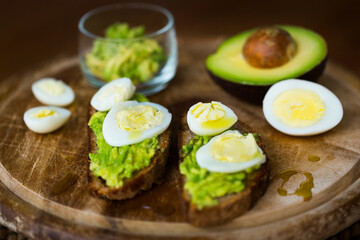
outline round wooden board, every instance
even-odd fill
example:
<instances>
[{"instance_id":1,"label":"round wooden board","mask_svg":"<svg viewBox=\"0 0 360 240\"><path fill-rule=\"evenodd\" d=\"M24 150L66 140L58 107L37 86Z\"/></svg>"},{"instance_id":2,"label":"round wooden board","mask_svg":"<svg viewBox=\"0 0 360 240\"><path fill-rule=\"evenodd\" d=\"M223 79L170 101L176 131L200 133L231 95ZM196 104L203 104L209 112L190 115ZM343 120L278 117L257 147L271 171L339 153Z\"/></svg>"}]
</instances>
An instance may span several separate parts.
<instances>
[{"instance_id":1,"label":"round wooden board","mask_svg":"<svg viewBox=\"0 0 360 240\"><path fill-rule=\"evenodd\" d=\"M339 97L344 107L344 118L338 126L329 132L314 137L289 137L275 130L264 120L261 107L248 104L239 100L228 94L214 84L206 74L204 63L206 56L215 50L220 40L193 40L191 44L183 43L180 47L180 63L177 75L166 90L150 97L151 101L164 105L174 114L172 126L174 135L169 158L168 170L163 182L133 199L125 201L110 201L93 197L88 190L86 173L87 169L87 110L89 101L95 90L90 87L80 73L77 58L64 56L36 68L15 75L0 83L0 181L0 201L1 223L14 230L23 232L33 238L49 238L53 239L88 238L177 239L225 239L242 238L257 239L261 238L276 239L321 239L332 235L360 219L360 182L359 178L360 140L360 79L330 61L320 82ZM272 180L266 193L248 213L225 225L211 228L196 228L184 222L181 214L177 195L178 189L175 173L177 165L176 132L180 115L197 101L218 100L231 107L242 121L247 123L262 136L267 147L272 177L283 170L290 169L310 172L314 178L313 198L305 202L302 198L295 195L281 197L277 192L282 180ZM31 94L31 83L43 77L55 77L63 80L75 90L76 100L69 108L72 113L70 120L63 128L51 134L41 135L29 131L22 120L23 113L29 108L41 105ZM297 174L285 186L289 192L294 191L303 180L303 175ZM68 186L59 186L60 179L70 173L76 177L76 182ZM319 155L321 160L317 162L308 161L308 155Z\"/></svg>"}]
</instances>

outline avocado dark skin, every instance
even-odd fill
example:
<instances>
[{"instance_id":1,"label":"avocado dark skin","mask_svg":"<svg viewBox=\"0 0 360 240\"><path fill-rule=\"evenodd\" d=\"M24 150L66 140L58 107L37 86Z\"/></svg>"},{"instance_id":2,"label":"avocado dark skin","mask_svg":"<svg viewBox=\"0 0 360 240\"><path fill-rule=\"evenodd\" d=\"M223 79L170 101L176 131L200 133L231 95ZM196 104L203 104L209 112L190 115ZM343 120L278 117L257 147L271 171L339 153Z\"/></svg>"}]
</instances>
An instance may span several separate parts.
<instances>
[{"instance_id":1,"label":"avocado dark skin","mask_svg":"<svg viewBox=\"0 0 360 240\"><path fill-rule=\"evenodd\" d=\"M253 104L261 105L264 97L269 88L273 85L272 84L268 85L250 85L232 82L221 78L212 74L208 69L207 71L215 83L234 96L240 99ZM324 72L328 57L327 55L319 64L312 69L306 73L294 78L308 80L308 81L317 82L319 78L322 74Z\"/></svg>"}]
</instances>

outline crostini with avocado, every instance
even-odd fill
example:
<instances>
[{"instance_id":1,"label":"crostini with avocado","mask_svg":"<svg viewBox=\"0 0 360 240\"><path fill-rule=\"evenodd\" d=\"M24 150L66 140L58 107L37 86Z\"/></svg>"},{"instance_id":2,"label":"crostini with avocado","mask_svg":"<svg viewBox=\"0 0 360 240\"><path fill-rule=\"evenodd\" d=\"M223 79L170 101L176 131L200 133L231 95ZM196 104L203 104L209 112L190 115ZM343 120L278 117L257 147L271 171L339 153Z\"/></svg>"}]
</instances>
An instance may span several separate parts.
<instances>
[{"instance_id":1,"label":"crostini with avocado","mask_svg":"<svg viewBox=\"0 0 360 240\"><path fill-rule=\"evenodd\" d=\"M225 106L212 101L207 107L200 106L205 104L199 103L190 108L188 114L181 119L178 139L179 157L179 169L180 195L184 217L191 224L200 227L208 227L226 223L248 211L264 193L267 187L269 179L269 172L268 159L260 136L236 118L229 121L225 119L230 115L221 113ZM211 133L212 137L205 134L207 128L211 131L218 129L218 134ZM202 121L197 127L192 121L202 119L211 118L207 121ZM224 143L213 143L224 135ZM212 165L208 159L215 158L216 162ZM212 143L207 150L202 150L201 148ZM234 162L227 161L234 156ZM203 130L195 128L202 125ZM235 142L230 142L235 135ZM224 128L220 129L224 123ZM198 156L202 154L206 156ZM225 136L227 134L231 137Z\"/></svg>"}]
</instances>

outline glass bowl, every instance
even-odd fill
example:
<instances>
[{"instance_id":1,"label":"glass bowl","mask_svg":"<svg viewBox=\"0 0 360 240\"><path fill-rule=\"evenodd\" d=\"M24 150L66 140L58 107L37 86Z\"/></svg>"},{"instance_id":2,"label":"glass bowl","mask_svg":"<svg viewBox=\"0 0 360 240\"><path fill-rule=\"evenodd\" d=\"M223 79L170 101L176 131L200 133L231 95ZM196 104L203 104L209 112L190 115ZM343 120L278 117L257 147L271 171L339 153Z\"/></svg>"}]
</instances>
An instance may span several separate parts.
<instances>
[{"instance_id":1,"label":"glass bowl","mask_svg":"<svg viewBox=\"0 0 360 240\"><path fill-rule=\"evenodd\" d=\"M137 92L147 95L153 94L160 91L165 88L176 73L178 58L176 35L173 16L168 10L156 5L139 3L129 3L106 6L95 9L87 13L80 19L78 27L80 32L79 41L79 56L81 69L85 77L91 85L98 88L112 80L123 77L129 77L137 87Z\"/></svg>"}]
</instances>

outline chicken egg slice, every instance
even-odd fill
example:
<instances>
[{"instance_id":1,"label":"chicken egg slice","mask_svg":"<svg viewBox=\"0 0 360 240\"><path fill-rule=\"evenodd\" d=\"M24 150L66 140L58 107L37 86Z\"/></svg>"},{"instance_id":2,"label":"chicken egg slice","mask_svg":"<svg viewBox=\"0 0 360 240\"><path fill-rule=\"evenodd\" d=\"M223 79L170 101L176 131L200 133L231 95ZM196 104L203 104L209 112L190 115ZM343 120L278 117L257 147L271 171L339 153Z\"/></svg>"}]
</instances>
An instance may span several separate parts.
<instances>
[{"instance_id":1,"label":"chicken egg slice","mask_svg":"<svg viewBox=\"0 0 360 240\"><path fill-rule=\"evenodd\" d=\"M266 162L266 157L261 149L256 142L254 135L250 133L246 135L241 134L238 130L228 130L221 134L212 138L208 143L198 149L196 153L196 160L199 166L213 172L229 173L241 171L254 166Z\"/></svg>"},{"instance_id":2,"label":"chicken egg slice","mask_svg":"<svg viewBox=\"0 0 360 240\"><path fill-rule=\"evenodd\" d=\"M192 106L189 110L187 114L187 122L189 127L192 132L198 135L203 136L212 136L220 133L228 129L237 121L237 117L231 109L220 102L213 101L210 103L204 103L200 102Z\"/></svg>"},{"instance_id":3,"label":"chicken egg slice","mask_svg":"<svg viewBox=\"0 0 360 240\"><path fill-rule=\"evenodd\" d=\"M292 79L279 82L273 85L268 91L263 101L263 112L265 117L269 124L279 131L289 135L298 136L308 136L322 133L331 129L338 125L343 116L343 109L340 101L330 90L319 84L303 80Z\"/></svg>"},{"instance_id":4,"label":"chicken egg slice","mask_svg":"<svg viewBox=\"0 0 360 240\"><path fill-rule=\"evenodd\" d=\"M114 105L106 116L104 120L102 131L105 140L109 145L117 147L134 144L153 137L162 133L167 129L171 121L172 116L165 107L155 103L147 102L127 101Z\"/></svg>"},{"instance_id":5,"label":"chicken egg slice","mask_svg":"<svg viewBox=\"0 0 360 240\"><path fill-rule=\"evenodd\" d=\"M49 133L56 130L65 124L69 118L72 113L68 110L63 108L50 106L43 106L39 107L32 108L26 111L23 118L25 123L28 128L34 132L39 133Z\"/></svg>"},{"instance_id":6,"label":"chicken egg slice","mask_svg":"<svg viewBox=\"0 0 360 240\"><path fill-rule=\"evenodd\" d=\"M99 89L91 99L91 106L95 108L98 111L107 111L111 109L115 104L129 100L134 94L136 89L135 85L132 82L129 78L119 78L121 79L114 80L106 84Z\"/></svg>"},{"instance_id":7,"label":"chicken egg slice","mask_svg":"<svg viewBox=\"0 0 360 240\"><path fill-rule=\"evenodd\" d=\"M52 78L44 78L37 81L32 84L32 91L37 100L44 104L55 106L59 106L61 107L66 106L70 104L74 101L75 95L72 89L67 85L63 81Z\"/></svg>"}]
</instances>

